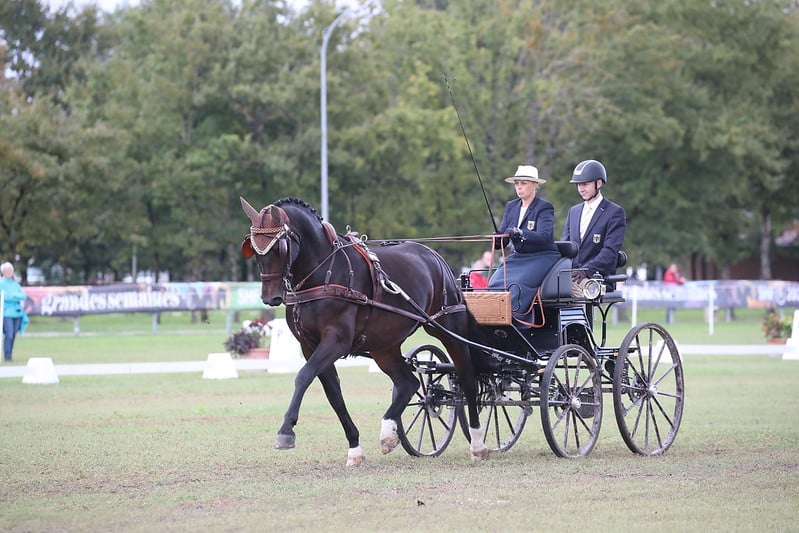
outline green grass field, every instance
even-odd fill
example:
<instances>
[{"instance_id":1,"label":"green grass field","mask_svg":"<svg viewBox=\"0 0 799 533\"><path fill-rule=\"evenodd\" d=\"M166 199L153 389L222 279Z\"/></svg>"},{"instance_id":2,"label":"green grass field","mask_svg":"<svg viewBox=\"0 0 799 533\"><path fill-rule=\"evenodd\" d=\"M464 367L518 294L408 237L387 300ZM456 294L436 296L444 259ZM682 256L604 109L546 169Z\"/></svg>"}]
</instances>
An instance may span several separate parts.
<instances>
[{"instance_id":1,"label":"green grass field","mask_svg":"<svg viewBox=\"0 0 799 533\"><path fill-rule=\"evenodd\" d=\"M58 385L27 385L10 378L0 379L0 423L4 453L0 454L0 531L228 531L305 530L326 531L516 531L561 528L602 531L795 531L799 491L799 362L764 356L686 356L686 394L684 420L674 445L663 457L641 458L629 452L618 434L609 395L598 445L589 457L573 460L557 459L545 443L538 410L534 411L518 444L480 464L469 461L467 442L459 431L442 457L427 459L411 458L400 448L383 457L378 446L379 421L391 398L389 379L361 368L342 369L342 384L351 414L359 426L368 463L358 468L345 468L346 446L340 426L316 383L310 387L301 411L296 450L276 451L271 448L293 388L293 376L242 371L238 380L204 380L197 374L129 376L62 376ZM226 334L224 314L211 315L208 322L192 322L189 314L164 314L155 335L150 315L110 315L81 318L81 335L74 336L72 320L34 318L28 333L17 340L15 364L24 364L29 356L52 357L56 363L204 360L210 352L221 351ZM679 343L762 344L761 311L738 311L735 322L718 321L711 337L701 311L679 311L669 330ZM617 344L631 325L622 321L609 327L609 344ZM663 322L664 310L643 310L638 320ZM429 340L418 333L406 342L409 347Z\"/></svg>"},{"instance_id":2,"label":"green grass field","mask_svg":"<svg viewBox=\"0 0 799 533\"><path fill-rule=\"evenodd\" d=\"M24 385L17 379L0 381L0 422L3 446L0 462L0 531L399 531L522 531L552 529L599 531L795 531L799 491L799 363L771 357L696 356L686 360L686 402L682 427L673 447L662 457L638 457L628 451L618 433L608 395L599 443L591 455L577 460L557 459L545 444L538 411L534 411L518 444L482 463L471 463L465 438L459 431L442 457L422 459L410 457L401 448L381 456L378 439L380 417L390 398L390 384L386 377L356 367L341 370L342 386L352 415L359 427L368 462L360 467L345 468L346 446L340 426L315 382L308 391L297 429L297 448L286 452L271 449L293 386L293 376L244 371L236 380L204 380L193 374L126 376L63 377L58 385Z\"/></svg>"}]
</instances>

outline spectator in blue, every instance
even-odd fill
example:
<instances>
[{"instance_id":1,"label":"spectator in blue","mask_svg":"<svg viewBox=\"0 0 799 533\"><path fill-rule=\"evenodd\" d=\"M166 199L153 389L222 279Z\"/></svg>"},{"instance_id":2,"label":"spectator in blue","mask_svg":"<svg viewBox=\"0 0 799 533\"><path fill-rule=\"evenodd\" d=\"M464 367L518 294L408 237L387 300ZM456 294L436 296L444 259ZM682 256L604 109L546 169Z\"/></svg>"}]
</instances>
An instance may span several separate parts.
<instances>
[{"instance_id":1,"label":"spectator in blue","mask_svg":"<svg viewBox=\"0 0 799 533\"><path fill-rule=\"evenodd\" d=\"M495 248L500 249L512 243L513 251L493 274L488 284L488 290L510 290L514 315L521 326L531 326L533 299L547 272L556 263L560 256L554 241L554 208L551 203L537 196L538 188L547 181L539 177L538 169L531 165L520 165L513 176L506 178L506 182L513 184L517 198L508 202L498 232L508 236L495 238Z\"/></svg>"},{"instance_id":2,"label":"spectator in blue","mask_svg":"<svg viewBox=\"0 0 799 533\"><path fill-rule=\"evenodd\" d=\"M9 262L4 262L0 267L0 293L2 293L3 313L3 324L2 328L3 336L3 349L4 361L8 362L12 361L12 352L17 333L24 332L29 320L27 314L21 304L28 297L14 278L14 266Z\"/></svg>"}]
</instances>

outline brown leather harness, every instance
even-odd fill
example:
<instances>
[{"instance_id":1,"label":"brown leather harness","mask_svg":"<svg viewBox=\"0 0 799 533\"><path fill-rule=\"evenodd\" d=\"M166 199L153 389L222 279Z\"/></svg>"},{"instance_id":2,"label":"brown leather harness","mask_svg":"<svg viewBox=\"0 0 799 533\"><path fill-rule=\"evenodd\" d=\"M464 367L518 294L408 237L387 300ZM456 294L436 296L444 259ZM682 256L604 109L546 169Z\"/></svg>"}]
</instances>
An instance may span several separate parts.
<instances>
[{"instance_id":1,"label":"brown leather harness","mask_svg":"<svg viewBox=\"0 0 799 533\"><path fill-rule=\"evenodd\" d=\"M368 249L363 238L355 232L349 231L340 239L331 224L323 221L322 224L325 235L332 248L331 253L310 273L296 285L292 285L290 270L292 259L291 248L298 238L288 225L289 220L286 212L275 205L270 207L278 210L285 224L279 226L260 227L252 226L242 245L243 254L249 258L256 254L264 255L277 245L280 256L285 259L284 267L281 272L259 274L261 282L269 281L282 276L286 290L283 303L291 306L327 298L334 298L361 305L382 309L425 324L445 315L466 310L465 302L444 306L435 314L429 315L411 301L407 300L420 312L412 312L380 301L380 297L387 292L398 293L393 290L387 291L387 287L396 288L382 269L378 256ZM370 273L372 289L372 296L353 288L353 269L348 255L342 251L347 247L352 247L365 262ZM330 282L334 260L339 251L345 257L349 268L348 285L343 285ZM309 277L328 262L324 285L301 289ZM259 246L256 237L267 237L270 241L264 246ZM267 208L263 208L261 224Z\"/></svg>"}]
</instances>

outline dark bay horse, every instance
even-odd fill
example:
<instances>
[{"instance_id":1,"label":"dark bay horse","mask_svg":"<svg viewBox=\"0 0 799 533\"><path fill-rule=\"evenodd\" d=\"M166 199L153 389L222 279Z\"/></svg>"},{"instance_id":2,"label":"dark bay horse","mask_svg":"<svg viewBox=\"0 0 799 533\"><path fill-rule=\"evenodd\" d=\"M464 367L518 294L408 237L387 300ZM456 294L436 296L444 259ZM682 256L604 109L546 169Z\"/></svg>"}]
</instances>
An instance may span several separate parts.
<instances>
[{"instance_id":1,"label":"dark bay horse","mask_svg":"<svg viewBox=\"0 0 799 533\"><path fill-rule=\"evenodd\" d=\"M296 439L294 431L304 393L317 376L328 400L340 420L349 444L347 465L361 464L366 457L359 443L359 432L345 405L334 361L349 355L368 354L393 383L392 402L383 416L380 435L381 449L385 455L399 444L397 429L401 413L419 386L412 368L402 357L401 343L421 325L431 335L441 340L453 361L468 405L471 439L470 451L473 459L485 459L489 455L480 431L476 402L476 378L470 347L434 326L431 318L448 330L466 339L474 321L466 309L462 293L450 267L437 252L419 243L403 242L369 248L357 238L340 235L304 201L290 197L281 199L257 211L241 197L241 204L252 225L241 247L246 258L255 256L261 273L261 299L269 306L285 305L288 326L299 342L306 362L296 376L294 392L274 447L281 449L294 448Z\"/></svg>"}]
</instances>

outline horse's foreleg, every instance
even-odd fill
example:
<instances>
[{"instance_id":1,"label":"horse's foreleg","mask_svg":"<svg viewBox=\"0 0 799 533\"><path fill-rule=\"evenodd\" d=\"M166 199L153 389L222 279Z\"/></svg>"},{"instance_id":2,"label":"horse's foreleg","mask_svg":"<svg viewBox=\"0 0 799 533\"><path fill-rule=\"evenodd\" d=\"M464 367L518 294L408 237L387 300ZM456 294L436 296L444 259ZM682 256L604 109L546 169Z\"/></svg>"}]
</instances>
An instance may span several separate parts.
<instances>
[{"instance_id":1,"label":"horse's foreleg","mask_svg":"<svg viewBox=\"0 0 799 533\"><path fill-rule=\"evenodd\" d=\"M322 385L328 401L338 417L343 428L349 445L347 466L356 466L362 464L365 460L365 455L359 444L359 432L346 407L340 385L340 381L335 366L331 365L329 369L326 370L319 375L319 379Z\"/></svg>"},{"instance_id":2,"label":"horse's foreleg","mask_svg":"<svg viewBox=\"0 0 799 533\"><path fill-rule=\"evenodd\" d=\"M297 424L300 406L305 392L318 373L312 364L306 363L298 372L294 384L294 392L288 408L284 416L284 420L278 432L277 438L274 447L281 450L295 448L296 436L294 432L293 427Z\"/></svg>"},{"instance_id":3,"label":"horse's foreleg","mask_svg":"<svg viewBox=\"0 0 799 533\"><path fill-rule=\"evenodd\" d=\"M390 453L399 443L399 438L397 429L398 427L397 422L393 419L382 418L381 422L380 441L382 454Z\"/></svg>"},{"instance_id":4,"label":"horse's foreleg","mask_svg":"<svg viewBox=\"0 0 799 533\"><path fill-rule=\"evenodd\" d=\"M403 411L419 386L419 383L410 366L403 360L400 347L398 346L391 350L379 353L373 353L373 358L382 371L389 376L393 384L392 401L381 422L380 442L382 454L390 453L399 444L398 421Z\"/></svg>"}]
</instances>

